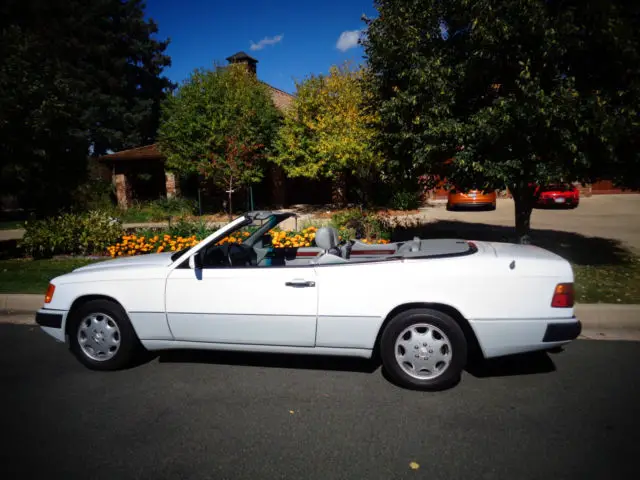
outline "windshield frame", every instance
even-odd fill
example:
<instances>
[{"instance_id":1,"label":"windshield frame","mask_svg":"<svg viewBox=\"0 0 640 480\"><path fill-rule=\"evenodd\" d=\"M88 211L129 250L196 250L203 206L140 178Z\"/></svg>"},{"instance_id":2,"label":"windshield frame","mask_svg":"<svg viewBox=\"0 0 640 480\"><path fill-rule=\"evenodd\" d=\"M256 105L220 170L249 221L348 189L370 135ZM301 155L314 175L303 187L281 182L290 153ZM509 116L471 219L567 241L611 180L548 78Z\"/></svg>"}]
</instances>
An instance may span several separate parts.
<instances>
[{"instance_id":1,"label":"windshield frame","mask_svg":"<svg viewBox=\"0 0 640 480\"><path fill-rule=\"evenodd\" d=\"M238 217L226 224L192 247L187 247L172 254L170 267L174 268L183 263L182 261L194 255L202 249L206 248L211 244L231 235L239 230L256 222L265 220L255 232L241 242L252 247L265 233L289 218L298 216L292 212L255 211L246 213Z\"/></svg>"}]
</instances>

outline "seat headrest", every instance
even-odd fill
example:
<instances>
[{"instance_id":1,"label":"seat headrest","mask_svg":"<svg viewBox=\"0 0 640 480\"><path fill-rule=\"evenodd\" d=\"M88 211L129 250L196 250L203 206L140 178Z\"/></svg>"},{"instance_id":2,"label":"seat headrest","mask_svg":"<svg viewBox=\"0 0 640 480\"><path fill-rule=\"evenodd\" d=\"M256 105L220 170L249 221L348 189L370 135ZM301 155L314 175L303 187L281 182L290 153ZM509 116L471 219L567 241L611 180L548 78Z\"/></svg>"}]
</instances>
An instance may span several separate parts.
<instances>
[{"instance_id":1,"label":"seat headrest","mask_svg":"<svg viewBox=\"0 0 640 480\"><path fill-rule=\"evenodd\" d=\"M336 229L329 227L323 227L318 229L315 236L315 242L318 247L326 251L335 247L338 245L338 233Z\"/></svg>"}]
</instances>

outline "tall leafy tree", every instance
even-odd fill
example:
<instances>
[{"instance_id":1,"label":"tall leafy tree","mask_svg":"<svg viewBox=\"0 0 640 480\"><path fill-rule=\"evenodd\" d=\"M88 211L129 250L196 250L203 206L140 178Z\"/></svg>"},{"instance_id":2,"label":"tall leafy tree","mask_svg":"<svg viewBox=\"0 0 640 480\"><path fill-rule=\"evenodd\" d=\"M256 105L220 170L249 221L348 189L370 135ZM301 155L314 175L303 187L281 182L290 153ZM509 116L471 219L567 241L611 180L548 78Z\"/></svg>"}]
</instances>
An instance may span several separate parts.
<instances>
[{"instance_id":1,"label":"tall leafy tree","mask_svg":"<svg viewBox=\"0 0 640 480\"><path fill-rule=\"evenodd\" d=\"M41 0L6 0L0 7L0 93L0 190L18 196L23 206L48 211L64 205L69 193L85 174L87 157L114 150L146 144L154 140L159 116L159 104L171 84L161 72L171 61L164 53L169 41L159 41L154 38L158 30L154 21L144 19L144 3L140 0L71 0L64 2Z\"/></svg>"},{"instance_id":2,"label":"tall leafy tree","mask_svg":"<svg viewBox=\"0 0 640 480\"><path fill-rule=\"evenodd\" d=\"M363 68L353 69L347 64L331 67L328 75L312 75L296 85L296 96L290 109L286 112L284 123L278 136L276 153L270 159L282 167L290 177L331 178L342 188L344 173L350 173L364 182L370 181L382 164L381 156L373 149L377 116L371 105L370 92L365 81L366 72ZM343 192L338 192L333 199L339 202L344 202Z\"/></svg>"},{"instance_id":3,"label":"tall leafy tree","mask_svg":"<svg viewBox=\"0 0 640 480\"><path fill-rule=\"evenodd\" d=\"M637 148L640 63L638 39L640 28L637 3L620 1L470 0L376 0L379 17L369 20L365 46L381 121L379 145L399 179L411 179L423 174L441 174L458 187L508 188L515 201L516 233L521 242L528 242L534 185L562 181L589 181L606 175L625 185L637 184L638 152Z\"/></svg>"},{"instance_id":4,"label":"tall leafy tree","mask_svg":"<svg viewBox=\"0 0 640 480\"><path fill-rule=\"evenodd\" d=\"M163 105L159 139L160 148L167 158L166 166L184 176L203 172L219 186L223 186L229 193L229 207L231 207L231 194L238 187L246 186L261 180L264 173L264 157L269 153L280 122L280 114L274 105L266 86L241 64L234 64L223 67L217 67L211 70L197 69Z\"/></svg>"}]
</instances>

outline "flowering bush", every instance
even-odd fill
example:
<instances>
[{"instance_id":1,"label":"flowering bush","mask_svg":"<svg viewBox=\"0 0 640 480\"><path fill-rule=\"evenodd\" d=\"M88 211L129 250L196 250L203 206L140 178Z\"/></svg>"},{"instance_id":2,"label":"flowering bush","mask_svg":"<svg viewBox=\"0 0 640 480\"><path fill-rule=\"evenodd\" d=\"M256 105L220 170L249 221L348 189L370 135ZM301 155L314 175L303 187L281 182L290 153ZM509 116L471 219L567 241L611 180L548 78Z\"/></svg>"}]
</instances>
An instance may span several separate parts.
<instances>
[{"instance_id":1,"label":"flowering bush","mask_svg":"<svg viewBox=\"0 0 640 480\"><path fill-rule=\"evenodd\" d=\"M150 253L158 253L168 251L178 251L184 248L195 246L200 240L196 235L188 236L173 236L168 234L142 235L131 234L123 236L120 242L107 248L107 252L111 257L128 256ZM318 227L310 226L298 232L292 231L272 230L268 233L272 239L272 247L277 248L288 248L311 247L315 246L315 237ZM221 245L233 243L241 243L250 235L250 231L239 231L218 241L216 245ZM379 238L368 239L364 238L362 242L370 244L387 244L390 240Z\"/></svg>"},{"instance_id":2,"label":"flowering bush","mask_svg":"<svg viewBox=\"0 0 640 480\"><path fill-rule=\"evenodd\" d=\"M224 238L216 243L218 245L222 245L232 243L242 243L245 238L250 236L250 231L239 231L241 232L236 232Z\"/></svg>"},{"instance_id":3,"label":"flowering bush","mask_svg":"<svg viewBox=\"0 0 640 480\"><path fill-rule=\"evenodd\" d=\"M129 256L150 253L160 253L164 251L177 251L187 247L195 246L198 242L195 236L186 237L166 235L155 235L151 237L140 236L132 234L122 236L121 241L113 245L108 247L107 251L112 257L123 256Z\"/></svg>"},{"instance_id":4,"label":"flowering bush","mask_svg":"<svg viewBox=\"0 0 640 480\"><path fill-rule=\"evenodd\" d=\"M300 232L275 230L269 232L272 238L272 245L274 248L297 247L308 247L315 246L315 236L317 228L312 226L304 229Z\"/></svg>"}]
</instances>

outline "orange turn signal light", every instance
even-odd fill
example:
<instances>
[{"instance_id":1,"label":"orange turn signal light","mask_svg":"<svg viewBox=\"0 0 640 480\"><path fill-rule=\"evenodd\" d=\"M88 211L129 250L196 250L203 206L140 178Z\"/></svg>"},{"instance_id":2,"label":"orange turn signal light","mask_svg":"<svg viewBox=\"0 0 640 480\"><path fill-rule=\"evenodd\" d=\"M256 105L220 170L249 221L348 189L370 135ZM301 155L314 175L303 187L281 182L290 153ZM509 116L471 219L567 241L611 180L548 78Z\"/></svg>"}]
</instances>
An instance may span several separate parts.
<instances>
[{"instance_id":1,"label":"orange turn signal light","mask_svg":"<svg viewBox=\"0 0 640 480\"><path fill-rule=\"evenodd\" d=\"M44 303L47 304L51 302L52 300L53 294L54 296L55 287L53 284L49 284L46 292L45 295Z\"/></svg>"}]
</instances>

